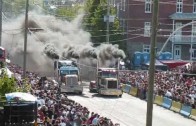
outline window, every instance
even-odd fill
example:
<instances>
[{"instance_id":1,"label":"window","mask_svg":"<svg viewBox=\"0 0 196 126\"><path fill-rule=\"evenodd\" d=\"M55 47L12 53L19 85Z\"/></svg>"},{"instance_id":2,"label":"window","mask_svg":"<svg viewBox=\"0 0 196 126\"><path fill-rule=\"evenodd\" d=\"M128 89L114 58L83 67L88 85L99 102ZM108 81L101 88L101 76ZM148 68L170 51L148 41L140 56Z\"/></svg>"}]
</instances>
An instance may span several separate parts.
<instances>
[{"instance_id":1,"label":"window","mask_svg":"<svg viewBox=\"0 0 196 126\"><path fill-rule=\"evenodd\" d=\"M145 0L145 13L151 13L151 4L152 6L151 0Z\"/></svg>"},{"instance_id":2,"label":"window","mask_svg":"<svg viewBox=\"0 0 196 126\"><path fill-rule=\"evenodd\" d=\"M126 0L124 0L123 3L123 11L127 10L126 9L125 6L126 8Z\"/></svg>"},{"instance_id":3,"label":"window","mask_svg":"<svg viewBox=\"0 0 196 126\"><path fill-rule=\"evenodd\" d=\"M192 34L195 38L196 34L196 25L195 21L192 25Z\"/></svg>"},{"instance_id":4,"label":"window","mask_svg":"<svg viewBox=\"0 0 196 126\"><path fill-rule=\"evenodd\" d=\"M192 49L192 59L196 59L196 49Z\"/></svg>"},{"instance_id":5,"label":"window","mask_svg":"<svg viewBox=\"0 0 196 126\"><path fill-rule=\"evenodd\" d=\"M110 5L114 6L115 0L109 0Z\"/></svg>"},{"instance_id":6,"label":"window","mask_svg":"<svg viewBox=\"0 0 196 126\"><path fill-rule=\"evenodd\" d=\"M151 22L145 22L144 27L144 36L146 37L150 37L151 31Z\"/></svg>"},{"instance_id":7,"label":"window","mask_svg":"<svg viewBox=\"0 0 196 126\"><path fill-rule=\"evenodd\" d=\"M176 12L178 13L182 13L183 9L183 0L177 0L176 7Z\"/></svg>"},{"instance_id":8,"label":"window","mask_svg":"<svg viewBox=\"0 0 196 126\"><path fill-rule=\"evenodd\" d=\"M121 0L120 3L120 10L124 9L123 8L123 0Z\"/></svg>"},{"instance_id":9,"label":"window","mask_svg":"<svg viewBox=\"0 0 196 126\"><path fill-rule=\"evenodd\" d=\"M193 0L193 13L196 13L196 0Z\"/></svg>"},{"instance_id":10,"label":"window","mask_svg":"<svg viewBox=\"0 0 196 126\"><path fill-rule=\"evenodd\" d=\"M120 6L118 2L117 5L117 18L119 18L119 13L120 15L119 10L120 12Z\"/></svg>"},{"instance_id":11,"label":"window","mask_svg":"<svg viewBox=\"0 0 196 126\"><path fill-rule=\"evenodd\" d=\"M143 45L143 52L148 52L149 54L150 50L150 45Z\"/></svg>"}]
</instances>

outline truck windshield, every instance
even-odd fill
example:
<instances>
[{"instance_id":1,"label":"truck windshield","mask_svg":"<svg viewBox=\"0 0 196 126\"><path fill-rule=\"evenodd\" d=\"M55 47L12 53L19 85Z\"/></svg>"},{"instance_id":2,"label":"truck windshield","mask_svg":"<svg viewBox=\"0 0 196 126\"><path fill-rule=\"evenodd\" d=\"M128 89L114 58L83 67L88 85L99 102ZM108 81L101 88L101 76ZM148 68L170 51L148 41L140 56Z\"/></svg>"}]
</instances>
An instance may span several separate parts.
<instances>
[{"instance_id":1,"label":"truck windshield","mask_svg":"<svg viewBox=\"0 0 196 126\"><path fill-rule=\"evenodd\" d=\"M102 76L102 77L109 78L116 78L117 76L117 74L115 73L104 73L103 71Z\"/></svg>"},{"instance_id":2,"label":"truck windshield","mask_svg":"<svg viewBox=\"0 0 196 126\"><path fill-rule=\"evenodd\" d=\"M69 74L69 71L67 70L61 70L60 73L60 75L65 75Z\"/></svg>"},{"instance_id":3,"label":"truck windshield","mask_svg":"<svg viewBox=\"0 0 196 126\"><path fill-rule=\"evenodd\" d=\"M78 75L78 71L76 70L61 70L61 75L74 75L72 74L77 75Z\"/></svg>"},{"instance_id":4,"label":"truck windshield","mask_svg":"<svg viewBox=\"0 0 196 126\"><path fill-rule=\"evenodd\" d=\"M70 70L70 73L71 75L74 74L78 75L78 71L76 70Z\"/></svg>"}]
</instances>

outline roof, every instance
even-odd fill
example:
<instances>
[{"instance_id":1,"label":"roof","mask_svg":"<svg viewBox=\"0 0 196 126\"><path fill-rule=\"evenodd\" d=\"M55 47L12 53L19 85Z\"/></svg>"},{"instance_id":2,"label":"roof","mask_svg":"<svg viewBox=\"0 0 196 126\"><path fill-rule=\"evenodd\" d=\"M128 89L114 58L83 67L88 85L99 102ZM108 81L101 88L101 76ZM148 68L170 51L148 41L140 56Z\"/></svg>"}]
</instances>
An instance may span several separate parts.
<instances>
[{"instance_id":1,"label":"roof","mask_svg":"<svg viewBox=\"0 0 196 126\"><path fill-rule=\"evenodd\" d=\"M169 16L169 17L174 20L195 20L196 18L196 13L175 13Z\"/></svg>"},{"instance_id":2,"label":"roof","mask_svg":"<svg viewBox=\"0 0 196 126\"><path fill-rule=\"evenodd\" d=\"M98 70L105 71L109 71L112 70L110 71L114 70L115 72L116 68L100 68Z\"/></svg>"},{"instance_id":3,"label":"roof","mask_svg":"<svg viewBox=\"0 0 196 126\"><path fill-rule=\"evenodd\" d=\"M170 68L175 68L179 66L185 65L185 64L189 63L189 62L181 60L165 60L167 61L162 61L160 62L166 65Z\"/></svg>"},{"instance_id":4,"label":"roof","mask_svg":"<svg viewBox=\"0 0 196 126\"><path fill-rule=\"evenodd\" d=\"M156 59L155 62L155 66L167 66L163 64L163 63ZM143 65L149 66L150 65L150 61L146 63Z\"/></svg>"},{"instance_id":5,"label":"roof","mask_svg":"<svg viewBox=\"0 0 196 126\"><path fill-rule=\"evenodd\" d=\"M118 80L118 78L102 78L105 80L114 81Z\"/></svg>"}]
</instances>

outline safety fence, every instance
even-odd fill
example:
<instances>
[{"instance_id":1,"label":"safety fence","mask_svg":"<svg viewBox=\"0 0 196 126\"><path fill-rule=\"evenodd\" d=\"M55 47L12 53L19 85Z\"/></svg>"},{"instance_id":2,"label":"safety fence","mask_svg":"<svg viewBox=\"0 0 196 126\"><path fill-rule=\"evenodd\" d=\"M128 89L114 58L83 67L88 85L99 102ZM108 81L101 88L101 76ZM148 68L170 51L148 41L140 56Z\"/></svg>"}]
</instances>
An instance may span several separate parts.
<instances>
[{"instance_id":1,"label":"safety fence","mask_svg":"<svg viewBox=\"0 0 196 126\"><path fill-rule=\"evenodd\" d=\"M158 95L154 95L154 104L158 105L165 108L180 114L185 117L195 120L196 120L196 109L191 107L191 106L175 101L167 97L160 96ZM127 84L122 84L122 88L123 92L124 92L133 96L138 97L142 99L147 100L147 95L144 96L141 89L138 88Z\"/></svg>"}]
</instances>

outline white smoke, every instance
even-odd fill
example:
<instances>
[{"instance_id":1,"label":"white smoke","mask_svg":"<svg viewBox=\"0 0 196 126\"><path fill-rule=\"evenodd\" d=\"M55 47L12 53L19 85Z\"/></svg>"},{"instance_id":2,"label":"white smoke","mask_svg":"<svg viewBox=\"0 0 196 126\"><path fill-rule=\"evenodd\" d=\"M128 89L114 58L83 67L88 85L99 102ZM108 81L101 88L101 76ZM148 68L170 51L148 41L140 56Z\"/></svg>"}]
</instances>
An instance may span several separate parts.
<instances>
[{"instance_id":1,"label":"white smoke","mask_svg":"<svg viewBox=\"0 0 196 126\"><path fill-rule=\"evenodd\" d=\"M28 35L27 52L27 69L31 71L38 72L42 74L46 74L47 75L53 73L53 59L59 56L61 58L76 58L82 59L95 58L99 57L103 65L105 60L112 61L113 59L118 57L125 58L125 55L123 51L118 49L118 46L110 44L103 44L96 48L93 47L90 41L91 36L89 32L84 31L81 26L83 15L79 15L71 22L64 20L57 19L53 16L49 15L39 14L35 12L29 12L29 21L28 26L30 29L35 28L39 29L35 32L30 30ZM23 62L24 36L24 16L21 16L16 19L10 22L4 22L3 27L2 44L7 50L10 56L11 61L16 64L22 66ZM88 60L88 63L92 60Z\"/></svg>"}]
</instances>

